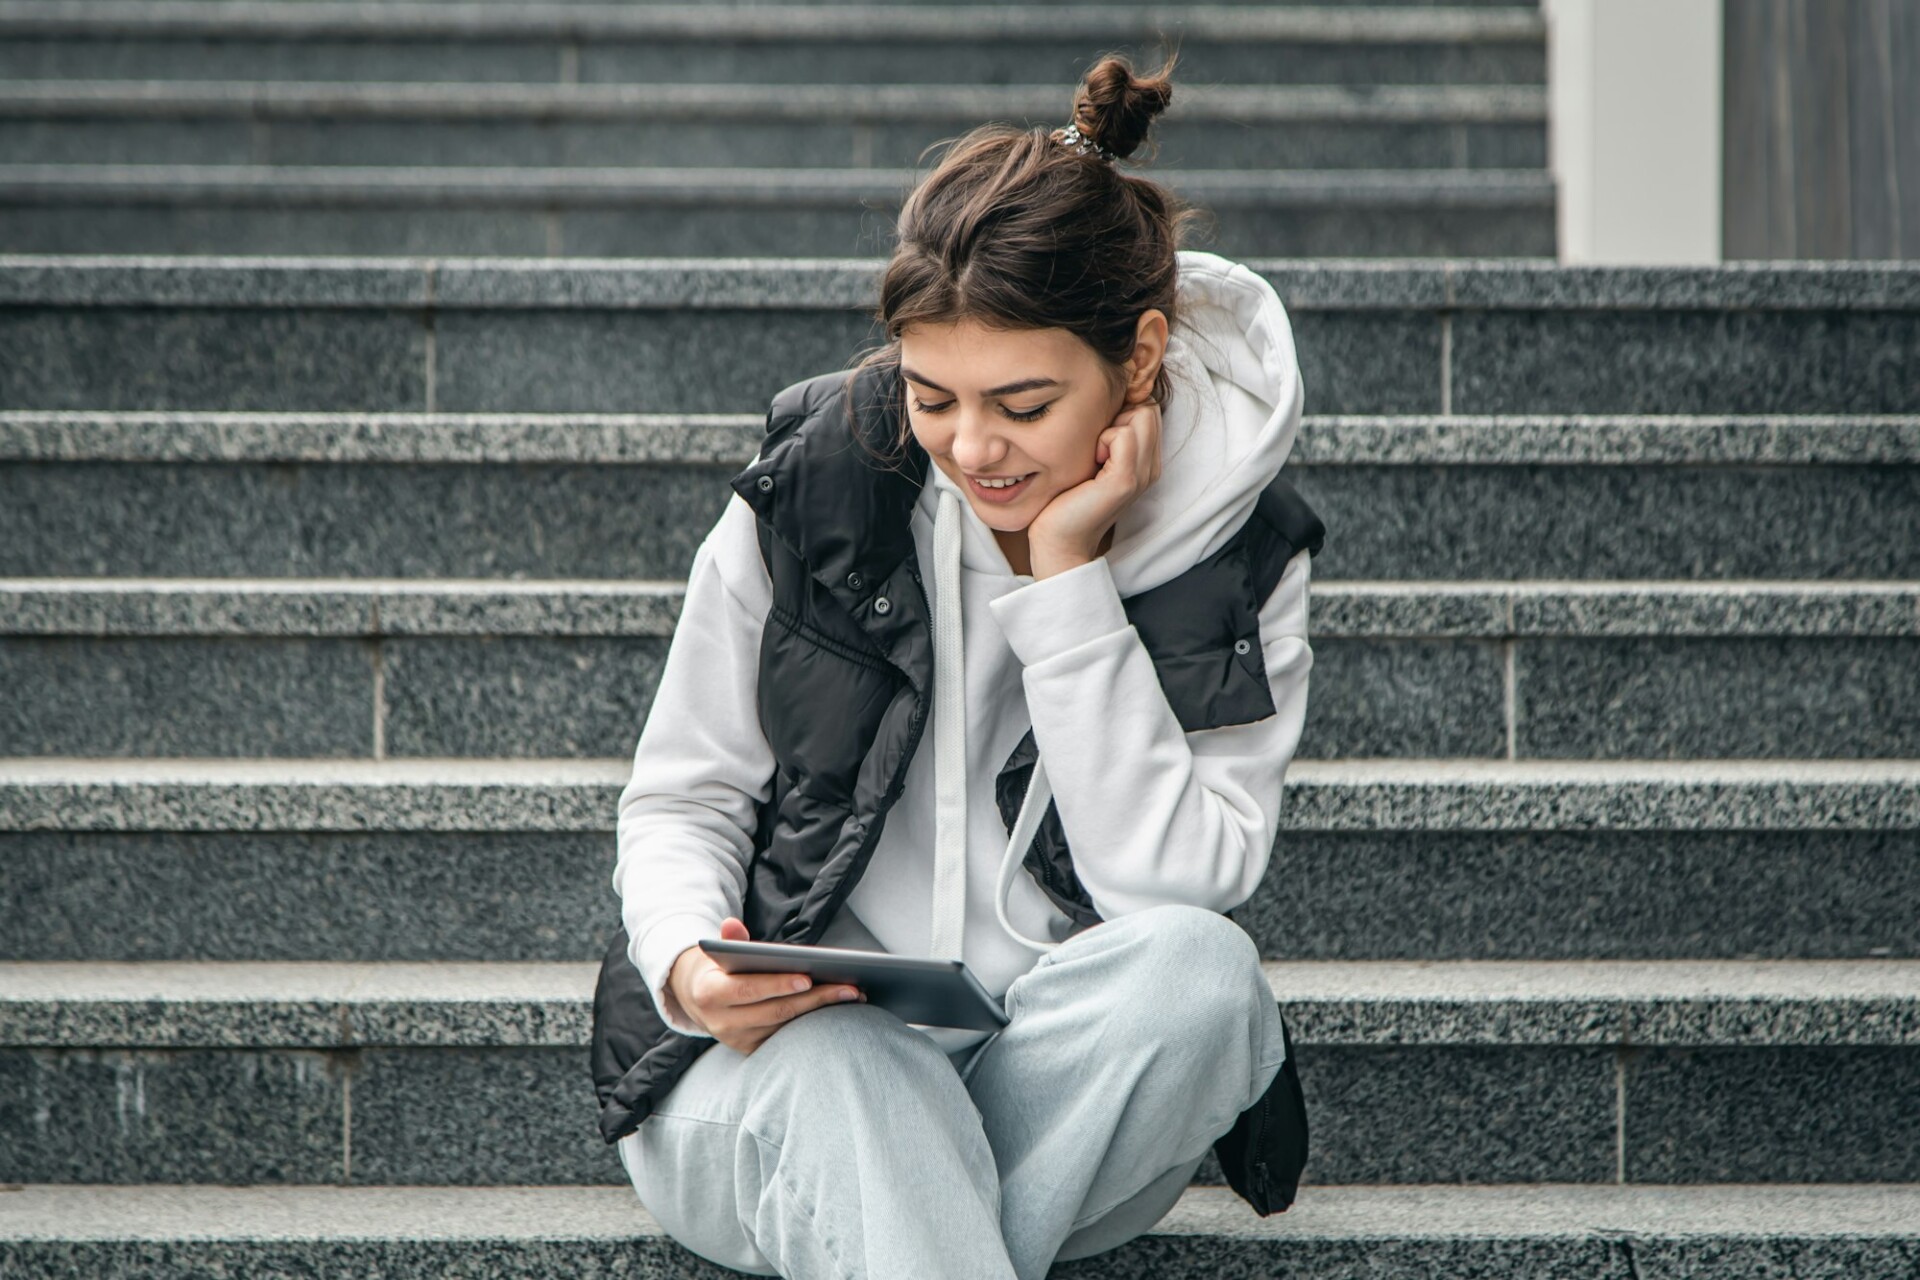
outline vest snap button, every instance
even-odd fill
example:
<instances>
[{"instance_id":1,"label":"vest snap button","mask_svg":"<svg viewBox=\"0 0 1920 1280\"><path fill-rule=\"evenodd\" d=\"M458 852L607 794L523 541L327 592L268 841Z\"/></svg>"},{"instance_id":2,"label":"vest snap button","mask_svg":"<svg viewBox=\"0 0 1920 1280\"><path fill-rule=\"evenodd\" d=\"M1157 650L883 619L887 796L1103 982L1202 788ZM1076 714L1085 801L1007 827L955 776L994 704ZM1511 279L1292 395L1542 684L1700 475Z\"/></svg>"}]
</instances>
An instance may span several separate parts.
<instances>
[{"instance_id":1,"label":"vest snap button","mask_svg":"<svg viewBox=\"0 0 1920 1280\"><path fill-rule=\"evenodd\" d=\"M861 574L856 571L849 574L847 580L848 586L856 591L862 589L864 582Z\"/></svg>"},{"instance_id":2,"label":"vest snap button","mask_svg":"<svg viewBox=\"0 0 1920 1280\"><path fill-rule=\"evenodd\" d=\"M875 598L874 607L876 612L884 615L890 611L892 606L889 600L885 596Z\"/></svg>"},{"instance_id":3,"label":"vest snap button","mask_svg":"<svg viewBox=\"0 0 1920 1280\"><path fill-rule=\"evenodd\" d=\"M1243 655L1251 651L1252 645L1247 639L1242 638L1236 641L1234 647L1236 653Z\"/></svg>"},{"instance_id":4,"label":"vest snap button","mask_svg":"<svg viewBox=\"0 0 1920 1280\"><path fill-rule=\"evenodd\" d=\"M758 488L763 492L769 492L774 486L774 482L772 477L763 475L757 480Z\"/></svg>"}]
</instances>

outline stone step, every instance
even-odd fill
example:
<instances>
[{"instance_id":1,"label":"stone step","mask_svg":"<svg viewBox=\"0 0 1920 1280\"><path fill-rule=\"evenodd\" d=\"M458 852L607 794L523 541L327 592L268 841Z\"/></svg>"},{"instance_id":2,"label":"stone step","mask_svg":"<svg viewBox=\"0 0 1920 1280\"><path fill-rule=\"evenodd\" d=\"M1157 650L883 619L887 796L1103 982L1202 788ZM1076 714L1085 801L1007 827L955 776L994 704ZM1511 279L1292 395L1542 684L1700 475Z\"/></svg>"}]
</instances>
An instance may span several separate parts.
<instances>
[{"instance_id":1,"label":"stone step","mask_svg":"<svg viewBox=\"0 0 1920 1280\"><path fill-rule=\"evenodd\" d=\"M608 757L630 752L667 650L682 584L669 581L0 579L0 634L14 694L2 753L11 756ZM1920 707L1912 697L1920 656L1920 585L1912 582L1627 582L1607 583L1333 583L1315 592L1313 709L1298 750L1302 757L1510 757L1543 759L1870 758L1920 756Z\"/></svg>"},{"instance_id":2,"label":"stone step","mask_svg":"<svg viewBox=\"0 0 1920 1280\"><path fill-rule=\"evenodd\" d=\"M768 168L440 168L332 166L0 165L0 242L27 253L355 255L464 254L565 257L627 256L829 258L888 251L900 200L913 183L912 170ZM1552 257L1554 250L1554 183L1544 170L1337 170L1286 172L1222 169L1169 172L1165 185L1208 212L1196 243L1232 257Z\"/></svg>"},{"instance_id":3,"label":"stone step","mask_svg":"<svg viewBox=\"0 0 1920 1280\"><path fill-rule=\"evenodd\" d=\"M726 481L757 454L765 415L615 414L226 414L0 410L0 576L667 578L681 576L731 493ZM1332 531L1313 567L1314 580L1592 579L1920 579L1920 416L1411 417L1307 415L1286 469Z\"/></svg>"},{"instance_id":4,"label":"stone step","mask_svg":"<svg viewBox=\"0 0 1920 1280\"><path fill-rule=\"evenodd\" d=\"M1920 763L1905 761L1576 762L1522 761L1295 761L1265 883L1235 914L1267 957L1291 960L1920 958ZM620 924L611 879L617 797L632 773L630 742L623 758L586 760L0 759L0 825L7 892L0 895L0 959L36 961L597 960Z\"/></svg>"},{"instance_id":5,"label":"stone step","mask_svg":"<svg viewBox=\"0 0 1920 1280\"><path fill-rule=\"evenodd\" d=\"M801 376L839 368L880 340L870 313L881 260L616 260L139 258L0 255L0 323L11 359L0 364L0 404L10 409L526 412L735 412L762 415L772 395ZM1920 414L1920 262L1743 262L1719 267L1563 267L1550 261L1333 262L1251 259L1287 304L1309 408L1314 414Z\"/></svg>"},{"instance_id":6,"label":"stone step","mask_svg":"<svg viewBox=\"0 0 1920 1280\"><path fill-rule=\"evenodd\" d=\"M1597 1183L1912 1182L1920 1177L1920 961L1593 962L1268 963L1267 976L1293 1027L1314 1130L1311 1183ZM0 964L0 1064L13 1096L34 1101L1 1114L0 1180L41 1183L603 1184L625 1180L615 1152L601 1140L585 1053L596 964Z\"/></svg>"},{"instance_id":7,"label":"stone step","mask_svg":"<svg viewBox=\"0 0 1920 1280\"><path fill-rule=\"evenodd\" d=\"M1195 84L1544 84L1547 26L1538 10L1521 8L1182 6L846 5L804 6L613 4L478 5L242 2L234 0L5 0L0 3L0 79L134 79L576 83L780 83L1059 84L1066 95L1099 54L1123 51L1144 68L1158 66L1164 45L1178 43L1180 81Z\"/></svg>"},{"instance_id":8,"label":"stone step","mask_svg":"<svg viewBox=\"0 0 1920 1280\"><path fill-rule=\"evenodd\" d=\"M1540 0L1161 0L1153 6L1157 11L1189 7L1215 8L1228 7L1338 9L1355 7L1372 8L1428 7L1538 10ZM575 4L579 0L361 0L365 3L404 4L439 3L453 4L524 3L541 4L554 3ZM949 7L977 3L990 7L1003 4L1006 0L893 0L895 4ZM831 6L840 0L751 0L755 5L806 8ZM1028 0L1027 8L1085 8L1089 0ZM625 4L676 4L680 0L613 0ZM334 0L277 0L288 4L332 2ZM227 0L237 4L267 3L275 0Z\"/></svg>"},{"instance_id":9,"label":"stone step","mask_svg":"<svg viewBox=\"0 0 1920 1280\"><path fill-rule=\"evenodd\" d=\"M92 81L0 83L0 164L247 165L914 168L929 145L991 120L1046 128L1066 121L1072 95L1057 85L1012 86L784 85L494 85ZM1182 88L1169 112L1154 123L1151 169L1545 169L1547 96L1539 86L1199 86Z\"/></svg>"},{"instance_id":10,"label":"stone step","mask_svg":"<svg viewBox=\"0 0 1920 1280\"><path fill-rule=\"evenodd\" d=\"M1235 1275L1352 1280L1388 1275L1409 1280L1539 1276L1576 1280L1776 1280L1901 1280L1920 1268L1920 1188L1909 1186L1908 1185L1312 1187L1289 1212L1261 1219L1226 1188L1192 1187L1151 1232L1113 1251L1051 1268L1055 1280L1148 1277L1189 1280ZM22 1279L175 1280L238 1271L323 1277L424 1272L486 1280L582 1273L711 1278L728 1275L668 1238L629 1188L68 1186L35 1184L0 1197L0 1264Z\"/></svg>"}]
</instances>

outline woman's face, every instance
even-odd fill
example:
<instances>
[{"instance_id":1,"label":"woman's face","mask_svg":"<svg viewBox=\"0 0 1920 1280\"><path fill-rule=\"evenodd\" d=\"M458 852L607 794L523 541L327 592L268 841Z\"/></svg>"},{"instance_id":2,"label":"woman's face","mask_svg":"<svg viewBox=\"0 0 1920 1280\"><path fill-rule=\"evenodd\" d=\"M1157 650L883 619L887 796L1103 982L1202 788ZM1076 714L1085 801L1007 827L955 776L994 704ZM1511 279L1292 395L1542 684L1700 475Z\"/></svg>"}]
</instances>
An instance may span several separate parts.
<instances>
[{"instance_id":1,"label":"woman's face","mask_svg":"<svg viewBox=\"0 0 1920 1280\"><path fill-rule=\"evenodd\" d=\"M909 423L916 439L939 468L964 491L983 522L998 532L1023 531L1053 496L1089 480L1097 473L1096 442L1130 400L1147 398L1164 349L1165 315L1152 309L1141 318L1142 338L1136 340L1137 372L1130 361L1119 385L1103 361L1085 342L1063 328L995 330L969 318L949 325L911 325L900 334L901 365ZM977 484L974 478L1028 477L1001 497Z\"/></svg>"}]
</instances>

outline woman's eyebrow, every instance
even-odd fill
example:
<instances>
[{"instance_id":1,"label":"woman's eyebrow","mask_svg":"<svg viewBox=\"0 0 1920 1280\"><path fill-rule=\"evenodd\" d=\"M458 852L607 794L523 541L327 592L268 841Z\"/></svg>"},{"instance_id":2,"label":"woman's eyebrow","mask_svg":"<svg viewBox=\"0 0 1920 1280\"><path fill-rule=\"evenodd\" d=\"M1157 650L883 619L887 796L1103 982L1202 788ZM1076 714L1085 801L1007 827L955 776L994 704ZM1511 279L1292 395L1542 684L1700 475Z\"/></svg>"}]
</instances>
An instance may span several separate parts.
<instances>
[{"instance_id":1,"label":"woman's eyebrow","mask_svg":"<svg viewBox=\"0 0 1920 1280\"><path fill-rule=\"evenodd\" d=\"M1013 394L1026 390L1060 385L1059 381L1051 378L1029 378L990 389L983 393L986 398ZM936 391L947 394L953 394L949 389L931 381L910 370L902 368L902 376Z\"/></svg>"}]
</instances>

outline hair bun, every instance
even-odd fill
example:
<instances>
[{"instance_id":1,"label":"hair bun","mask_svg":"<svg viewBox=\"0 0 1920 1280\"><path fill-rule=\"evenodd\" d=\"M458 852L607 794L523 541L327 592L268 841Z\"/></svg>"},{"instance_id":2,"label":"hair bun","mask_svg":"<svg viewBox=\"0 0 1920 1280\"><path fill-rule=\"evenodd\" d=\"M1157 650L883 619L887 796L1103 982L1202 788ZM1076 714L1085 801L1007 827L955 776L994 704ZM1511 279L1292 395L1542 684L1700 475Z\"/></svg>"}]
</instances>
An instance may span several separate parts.
<instances>
[{"instance_id":1,"label":"hair bun","mask_svg":"<svg viewBox=\"0 0 1920 1280\"><path fill-rule=\"evenodd\" d=\"M1085 75L1074 96L1073 119L1082 135L1108 148L1118 158L1130 157L1146 138L1154 118L1166 109L1172 98L1171 76L1177 53L1152 75L1137 75L1125 55L1111 54L1101 57Z\"/></svg>"}]
</instances>

